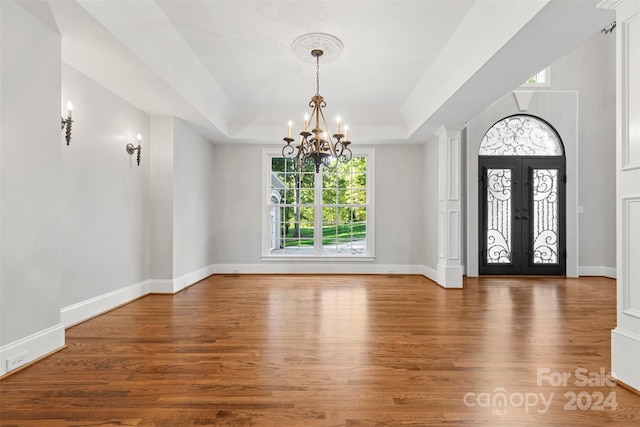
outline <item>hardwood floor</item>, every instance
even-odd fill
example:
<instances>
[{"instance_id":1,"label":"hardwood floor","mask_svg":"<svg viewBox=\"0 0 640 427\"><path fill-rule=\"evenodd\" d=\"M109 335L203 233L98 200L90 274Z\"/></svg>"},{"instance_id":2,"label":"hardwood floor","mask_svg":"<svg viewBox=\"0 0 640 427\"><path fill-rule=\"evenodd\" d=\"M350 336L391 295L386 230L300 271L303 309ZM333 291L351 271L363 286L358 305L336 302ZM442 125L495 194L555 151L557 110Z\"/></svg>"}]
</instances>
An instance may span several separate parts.
<instances>
[{"instance_id":1,"label":"hardwood floor","mask_svg":"<svg viewBox=\"0 0 640 427\"><path fill-rule=\"evenodd\" d=\"M606 384L604 373L610 370L610 331L616 324L615 281L607 279L496 278L466 279L463 290L446 290L420 276L213 276L174 296L150 295L67 330L67 348L0 382L1 426L179 426L186 425L255 426L611 426L640 426L640 397L619 386Z\"/></svg>"}]
</instances>

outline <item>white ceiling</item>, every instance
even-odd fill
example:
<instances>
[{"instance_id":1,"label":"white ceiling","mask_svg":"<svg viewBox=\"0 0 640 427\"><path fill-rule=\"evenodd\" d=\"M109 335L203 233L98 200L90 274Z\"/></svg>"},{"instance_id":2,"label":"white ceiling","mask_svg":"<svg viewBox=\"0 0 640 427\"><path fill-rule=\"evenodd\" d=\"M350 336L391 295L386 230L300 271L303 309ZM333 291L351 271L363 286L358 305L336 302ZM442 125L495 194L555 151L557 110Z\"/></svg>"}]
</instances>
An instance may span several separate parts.
<instances>
[{"instance_id":1,"label":"white ceiling","mask_svg":"<svg viewBox=\"0 0 640 427\"><path fill-rule=\"evenodd\" d=\"M344 44L344 53L332 63L320 64L320 93L327 99L326 115L332 118L339 114L350 127L350 138L355 142L377 143L382 141L421 142L443 124L462 124L510 90L599 31L613 20L612 11L596 8L597 1L478 0L414 1L214 1L97 1L93 0L61 1L51 0L43 6L24 5L48 20L62 33L62 60L150 114L175 115L190 122L215 142L280 143L290 119L299 127L311 96L315 94L315 64L298 60L289 47L296 38L308 32L324 32L338 37Z\"/></svg>"}]
</instances>

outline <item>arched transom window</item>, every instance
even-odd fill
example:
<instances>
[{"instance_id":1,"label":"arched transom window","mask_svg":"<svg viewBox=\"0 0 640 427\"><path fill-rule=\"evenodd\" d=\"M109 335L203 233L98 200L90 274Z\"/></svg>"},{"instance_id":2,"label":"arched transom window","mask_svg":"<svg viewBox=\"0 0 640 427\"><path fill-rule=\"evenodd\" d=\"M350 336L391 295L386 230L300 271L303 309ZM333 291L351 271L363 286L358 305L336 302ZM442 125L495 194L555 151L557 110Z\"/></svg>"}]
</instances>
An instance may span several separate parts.
<instances>
[{"instance_id":1,"label":"arched transom window","mask_svg":"<svg viewBox=\"0 0 640 427\"><path fill-rule=\"evenodd\" d=\"M554 129L545 122L535 117L527 115L515 115L500 120L487 131L480 145L479 155L484 156L564 156L563 145Z\"/></svg>"}]
</instances>

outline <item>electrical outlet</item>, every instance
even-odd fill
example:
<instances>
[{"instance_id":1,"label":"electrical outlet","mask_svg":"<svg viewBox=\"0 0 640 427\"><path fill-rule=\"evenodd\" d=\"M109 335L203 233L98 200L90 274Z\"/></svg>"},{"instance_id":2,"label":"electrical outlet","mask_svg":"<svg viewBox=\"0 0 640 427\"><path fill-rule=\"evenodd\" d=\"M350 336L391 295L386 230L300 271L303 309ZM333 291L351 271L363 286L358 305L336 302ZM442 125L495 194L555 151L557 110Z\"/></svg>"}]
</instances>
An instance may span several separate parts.
<instances>
[{"instance_id":1,"label":"electrical outlet","mask_svg":"<svg viewBox=\"0 0 640 427\"><path fill-rule=\"evenodd\" d=\"M7 359L6 363L7 365L7 372L11 371L27 363L27 359L26 357L27 353L26 351Z\"/></svg>"},{"instance_id":2,"label":"electrical outlet","mask_svg":"<svg viewBox=\"0 0 640 427\"><path fill-rule=\"evenodd\" d=\"M239 270L237 269L233 269L232 272L232 274L237 275L239 274Z\"/></svg>"}]
</instances>

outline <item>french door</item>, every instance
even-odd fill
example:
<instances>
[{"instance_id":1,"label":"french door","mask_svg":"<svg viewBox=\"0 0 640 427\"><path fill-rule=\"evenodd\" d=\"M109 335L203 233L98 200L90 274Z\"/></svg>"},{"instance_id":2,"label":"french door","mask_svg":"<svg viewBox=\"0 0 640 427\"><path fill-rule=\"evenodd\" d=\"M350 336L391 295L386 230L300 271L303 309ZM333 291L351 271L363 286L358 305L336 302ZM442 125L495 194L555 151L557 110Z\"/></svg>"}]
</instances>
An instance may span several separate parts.
<instances>
[{"instance_id":1,"label":"french door","mask_svg":"<svg viewBox=\"0 0 640 427\"><path fill-rule=\"evenodd\" d=\"M565 200L566 177L565 172L565 157L553 157L481 156L480 161L481 182L479 199L481 208L479 228L480 232L479 264L480 274L503 275L566 275Z\"/></svg>"}]
</instances>

